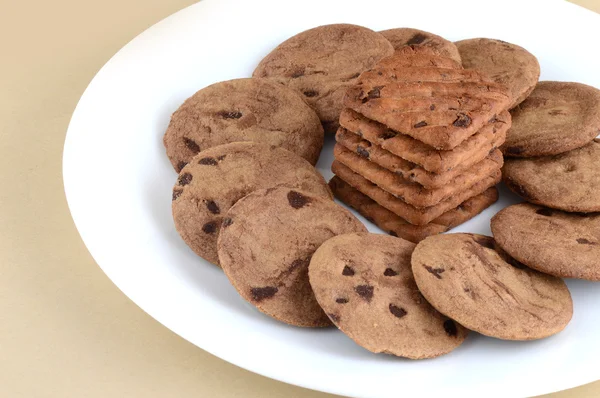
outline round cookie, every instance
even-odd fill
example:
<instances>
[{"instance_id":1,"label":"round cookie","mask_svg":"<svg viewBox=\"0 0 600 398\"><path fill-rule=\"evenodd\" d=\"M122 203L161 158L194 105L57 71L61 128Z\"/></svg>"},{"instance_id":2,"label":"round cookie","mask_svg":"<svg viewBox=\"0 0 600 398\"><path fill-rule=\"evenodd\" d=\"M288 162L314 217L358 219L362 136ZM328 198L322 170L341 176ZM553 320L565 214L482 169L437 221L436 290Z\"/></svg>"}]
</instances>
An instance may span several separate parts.
<instances>
[{"instance_id":1,"label":"round cookie","mask_svg":"<svg viewBox=\"0 0 600 398\"><path fill-rule=\"evenodd\" d=\"M512 100L509 108L513 108L527 98L537 84L540 74L540 66L536 57L520 46L499 40L483 38L477 38L455 42L460 54L464 68L478 70L486 75L496 82L505 85L509 88Z\"/></svg>"},{"instance_id":2,"label":"round cookie","mask_svg":"<svg viewBox=\"0 0 600 398\"><path fill-rule=\"evenodd\" d=\"M461 64L461 58L458 49L454 43L439 36L432 33L416 29L408 28L396 28L378 32L381 34L391 43L395 50L397 50L405 46L410 46L427 47L431 48L441 55L452 59Z\"/></svg>"},{"instance_id":3,"label":"round cookie","mask_svg":"<svg viewBox=\"0 0 600 398\"><path fill-rule=\"evenodd\" d=\"M600 160L600 139L597 139L583 147L558 155L534 158L506 158L502 171L504 182L509 188L529 202L553 208L571 212L595 212L600 211Z\"/></svg>"},{"instance_id":4,"label":"round cookie","mask_svg":"<svg viewBox=\"0 0 600 398\"><path fill-rule=\"evenodd\" d=\"M325 181L315 168L302 158L284 149L266 144L250 142L236 142L211 148L201 152L190 161L179 174L172 196L172 211L176 229L189 247L200 256L213 263L218 264L217 239L223 217L230 207L243 197L255 190L281 185L298 188L330 200L332 195Z\"/></svg>"},{"instance_id":5,"label":"round cookie","mask_svg":"<svg viewBox=\"0 0 600 398\"><path fill-rule=\"evenodd\" d=\"M321 26L302 32L290 38L279 45L261 61L253 73L254 77L270 78L297 90L316 111L327 132L334 133L337 129L339 116L343 106L342 101L346 88L353 84L361 73L375 65L381 59L394 53L392 46L382 35L364 27L347 24L335 24Z\"/></svg>"},{"instance_id":6,"label":"round cookie","mask_svg":"<svg viewBox=\"0 0 600 398\"><path fill-rule=\"evenodd\" d=\"M566 82L543 81L538 83L529 97L512 111L512 125L507 135L506 140L501 149L506 156L517 157L528 157L552 155L563 153L580 147L592 141L600 132L600 90L590 86L578 83Z\"/></svg>"},{"instance_id":7,"label":"round cookie","mask_svg":"<svg viewBox=\"0 0 600 398\"><path fill-rule=\"evenodd\" d=\"M308 268L311 257L321 244L336 235L354 232L366 232L366 228L348 211L327 198L319 197L306 192L286 187L275 187L254 192L236 203L229 211L218 240L218 254L223 269L232 284L242 297L266 314L291 325L310 327L330 326L330 321L318 304L310 287L308 276Z\"/></svg>"},{"instance_id":8,"label":"round cookie","mask_svg":"<svg viewBox=\"0 0 600 398\"><path fill-rule=\"evenodd\" d=\"M430 358L446 354L462 344L468 334L468 330L436 311L418 291L412 272L410 263L415 244L398 238L379 234L353 233L337 236L325 242L313 255L309 268L309 279L317 301L339 329L361 346L372 352L381 352L414 359Z\"/></svg>"},{"instance_id":9,"label":"round cookie","mask_svg":"<svg viewBox=\"0 0 600 398\"><path fill-rule=\"evenodd\" d=\"M491 219L491 229L497 244L512 257L529 267L548 274L565 278L575 278L600 281L600 273L600 213L588 214L567 213L526 203L506 207Z\"/></svg>"},{"instance_id":10,"label":"round cookie","mask_svg":"<svg viewBox=\"0 0 600 398\"><path fill-rule=\"evenodd\" d=\"M488 336L509 340L530 340L544 338L557 333L564 329L571 319L573 310L573 305L569 290L561 279L532 270L500 254L494 249L495 245L493 238L472 234L461 233L431 236L419 243L412 255L412 269L419 289L423 295L437 310L453 319L467 328Z\"/></svg>"},{"instance_id":11,"label":"round cookie","mask_svg":"<svg viewBox=\"0 0 600 398\"><path fill-rule=\"evenodd\" d=\"M242 141L254 141L282 147L304 158L314 165L317 161L323 144L323 129L316 114L295 91L266 79L243 78L217 83L202 89L186 100L172 116L163 140L169 158L173 166L178 172L199 152L218 145Z\"/></svg>"}]
</instances>

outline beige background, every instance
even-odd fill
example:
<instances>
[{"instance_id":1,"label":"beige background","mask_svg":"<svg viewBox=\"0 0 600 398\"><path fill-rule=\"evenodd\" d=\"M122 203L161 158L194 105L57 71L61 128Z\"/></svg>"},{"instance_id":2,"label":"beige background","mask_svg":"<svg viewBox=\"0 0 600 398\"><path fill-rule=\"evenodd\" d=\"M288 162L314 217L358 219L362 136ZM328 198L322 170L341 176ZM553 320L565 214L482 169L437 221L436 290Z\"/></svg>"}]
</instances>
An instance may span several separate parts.
<instances>
[{"instance_id":1,"label":"beige background","mask_svg":"<svg viewBox=\"0 0 600 398\"><path fill-rule=\"evenodd\" d=\"M190 0L112 0L92 1L62 0L0 0L0 246L0 397L235 397L325 397L329 395L294 387L247 372L210 355L178 337L156 322L133 304L114 286L94 263L75 230L64 198L61 175L61 155L65 132L72 112L85 87L102 65L127 42L157 21L194 2ZM600 396L600 382L551 396L555 398ZM579 0L578 3L600 12L600 0Z\"/></svg>"}]
</instances>

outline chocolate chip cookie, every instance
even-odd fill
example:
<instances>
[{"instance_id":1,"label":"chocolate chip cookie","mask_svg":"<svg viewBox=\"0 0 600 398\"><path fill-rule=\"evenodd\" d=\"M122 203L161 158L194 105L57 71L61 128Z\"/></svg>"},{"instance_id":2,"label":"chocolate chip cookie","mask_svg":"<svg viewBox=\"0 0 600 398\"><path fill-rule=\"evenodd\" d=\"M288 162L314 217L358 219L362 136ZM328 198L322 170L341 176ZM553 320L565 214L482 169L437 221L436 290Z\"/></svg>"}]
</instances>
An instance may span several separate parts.
<instances>
[{"instance_id":1,"label":"chocolate chip cookie","mask_svg":"<svg viewBox=\"0 0 600 398\"><path fill-rule=\"evenodd\" d=\"M503 180L509 188L529 202L553 208L571 212L595 212L600 211L600 160L600 139L596 139L583 147L558 155L533 158L507 158L503 167Z\"/></svg>"},{"instance_id":2,"label":"chocolate chip cookie","mask_svg":"<svg viewBox=\"0 0 600 398\"><path fill-rule=\"evenodd\" d=\"M351 233L331 238L318 248L311 259L309 267L309 279L317 301L338 328L361 346L374 353L386 353L413 359L432 358L448 353L460 345L468 335L468 330L435 310L418 291L411 269L410 260L415 245L405 240L384 235L365 233Z\"/></svg>"},{"instance_id":3,"label":"chocolate chip cookie","mask_svg":"<svg viewBox=\"0 0 600 398\"><path fill-rule=\"evenodd\" d=\"M244 141L254 141L282 147L304 158L314 165L317 161L323 144L323 129L316 114L295 91L266 79L257 79L246 78L220 82L202 89L186 100L172 116L163 140L171 163L178 173L198 152L226 143Z\"/></svg>"},{"instance_id":4,"label":"chocolate chip cookie","mask_svg":"<svg viewBox=\"0 0 600 398\"><path fill-rule=\"evenodd\" d=\"M329 200L332 196L324 179L306 160L282 148L261 143L247 142L236 142L211 148L199 153L181 170L172 193L172 210L176 229L189 247L200 256L213 263L218 264L216 245L223 217L230 207L240 199L255 190L280 185L284 185L301 189Z\"/></svg>"},{"instance_id":5,"label":"chocolate chip cookie","mask_svg":"<svg viewBox=\"0 0 600 398\"><path fill-rule=\"evenodd\" d=\"M318 304L310 287L308 276L308 266L313 254L322 243L336 235L354 232L366 232L366 228L348 211L327 198L319 197L304 191L286 187L275 187L254 192L237 202L227 213L218 241L218 252L221 265L230 281L242 297L261 311L279 320L292 325L308 327L330 326L329 319Z\"/></svg>"},{"instance_id":6,"label":"chocolate chip cookie","mask_svg":"<svg viewBox=\"0 0 600 398\"><path fill-rule=\"evenodd\" d=\"M462 61L463 66L468 69L474 69L480 71L493 80L508 87L510 91L511 102L509 108L513 108L527 98L534 88L540 76L540 66L536 57L525 49L517 45L499 40L483 38L475 38L456 42Z\"/></svg>"},{"instance_id":7,"label":"chocolate chip cookie","mask_svg":"<svg viewBox=\"0 0 600 398\"><path fill-rule=\"evenodd\" d=\"M600 134L600 90L584 84L568 82L543 81L538 83L529 97L517 107L511 111L513 122L505 143L501 148L505 156L518 157L533 157L560 154L584 146Z\"/></svg>"},{"instance_id":8,"label":"chocolate chip cookie","mask_svg":"<svg viewBox=\"0 0 600 398\"><path fill-rule=\"evenodd\" d=\"M576 278L600 281L600 213L587 214L575 213L569 213L525 203L506 207L491 219L491 228L495 239L499 246L515 259L529 267L548 274L565 278Z\"/></svg>"},{"instance_id":9,"label":"chocolate chip cookie","mask_svg":"<svg viewBox=\"0 0 600 398\"><path fill-rule=\"evenodd\" d=\"M326 131L333 133L337 130L340 111L345 90L356 81L361 72L370 68L381 59L392 54L394 50L392 46L382 35L364 27L347 24L332 24L318 27L299 33L279 45L259 63L253 74L254 77L264 77L286 85L298 91L316 111Z\"/></svg>"},{"instance_id":10,"label":"chocolate chip cookie","mask_svg":"<svg viewBox=\"0 0 600 398\"><path fill-rule=\"evenodd\" d=\"M426 225L412 225L401 217L383 207L369 197L363 194L335 175L328 183L336 198L354 209L369 221L391 235L416 243L430 236L444 232L471 219L498 200L498 190L494 187L490 188L482 193L467 200L457 207L446 212Z\"/></svg>"},{"instance_id":11,"label":"chocolate chip cookie","mask_svg":"<svg viewBox=\"0 0 600 398\"><path fill-rule=\"evenodd\" d=\"M488 336L509 340L530 340L544 338L557 333L564 329L571 319L573 311L573 305L569 290L561 279L532 270L495 250L495 243L492 237L462 233L438 235L427 238L418 244L412 256L412 268L417 285L422 294L437 310L468 328Z\"/></svg>"},{"instance_id":12,"label":"chocolate chip cookie","mask_svg":"<svg viewBox=\"0 0 600 398\"><path fill-rule=\"evenodd\" d=\"M396 50L400 49L407 46L429 47L437 53L441 55L452 59L461 64L461 60L459 52L455 44L450 41L432 33L416 29L408 28L396 28L379 32L391 43Z\"/></svg>"}]
</instances>

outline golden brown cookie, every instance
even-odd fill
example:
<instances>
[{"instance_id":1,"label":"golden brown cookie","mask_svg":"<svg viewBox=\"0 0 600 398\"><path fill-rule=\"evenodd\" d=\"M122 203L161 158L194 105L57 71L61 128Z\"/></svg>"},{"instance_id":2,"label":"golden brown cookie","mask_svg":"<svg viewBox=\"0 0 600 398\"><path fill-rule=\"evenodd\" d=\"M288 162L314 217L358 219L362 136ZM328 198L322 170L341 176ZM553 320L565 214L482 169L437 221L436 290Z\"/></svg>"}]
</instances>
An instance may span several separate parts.
<instances>
[{"instance_id":1,"label":"golden brown cookie","mask_svg":"<svg viewBox=\"0 0 600 398\"><path fill-rule=\"evenodd\" d=\"M543 81L538 83L535 89L527 99L511 111L513 123L507 135L506 141L501 148L505 156L518 157L533 157L560 154L584 146L600 134L600 90L593 87L578 83L566 82Z\"/></svg>"},{"instance_id":2,"label":"golden brown cookie","mask_svg":"<svg viewBox=\"0 0 600 398\"><path fill-rule=\"evenodd\" d=\"M529 267L548 274L565 278L576 278L600 281L600 213L587 214L575 213L568 213L526 203L522 203L505 208L494 216L491 221L491 228L495 239L499 246L515 259Z\"/></svg>"},{"instance_id":3,"label":"golden brown cookie","mask_svg":"<svg viewBox=\"0 0 600 398\"><path fill-rule=\"evenodd\" d=\"M284 149L266 144L250 142L237 142L214 147L201 152L193 158L181 171L173 190L172 210L176 229L189 247L200 256L213 263L218 264L216 244L223 217L230 207L243 197L255 190L281 185L297 188L328 199L332 197L326 182L313 166L300 157Z\"/></svg>"},{"instance_id":4,"label":"golden brown cookie","mask_svg":"<svg viewBox=\"0 0 600 398\"><path fill-rule=\"evenodd\" d=\"M490 188L481 194L467 200L454 209L448 211L425 225L413 225L394 213L381 206L372 199L357 190L335 175L328 183L336 198L354 209L369 221L373 223L391 235L416 243L429 236L445 232L452 228L469 220L497 201L498 197L498 190L494 187Z\"/></svg>"},{"instance_id":5,"label":"golden brown cookie","mask_svg":"<svg viewBox=\"0 0 600 398\"><path fill-rule=\"evenodd\" d=\"M391 43L396 50L400 49L406 46L424 47L428 47L442 56L450 58L461 64L461 60L459 52L455 44L450 41L432 33L416 29L408 28L396 28L379 32Z\"/></svg>"},{"instance_id":6,"label":"golden brown cookie","mask_svg":"<svg viewBox=\"0 0 600 398\"><path fill-rule=\"evenodd\" d=\"M509 340L530 340L544 338L557 333L564 329L571 319L573 311L573 305L569 290L561 279L534 271L500 255L494 248L495 244L493 238L480 235L462 234L446 234L429 237L418 244L412 256L412 269L419 289L424 296L437 310L468 328L488 336Z\"/></svg>"},{"instance_id":7,"label":"golden brown cookie","mask_svg":"<svg viewBox=\"0 0 600 398\"><path fill-rule=\"evenodd\" d=\"M199 91L185 101L172 116L163 140L169 159L178 173L189 160L201 151L223 144L242 141L254 141L282 147L304 158L314 165L317 161L323 144L323 129L316 114L295 91L269 80L244 78L221 82L209 86Z\"/></svg>"},{"instance_id":8,"label":"golden brown cookie","mask_svg":"<svg viewBox=\"0 0 600 398\"><path fill-rule=\"evenodd\" d=\"M533 158L506 158L502 172L504 181L509 188L529 202L566 211L587 213L600 211L600 147L600 139L596 139L585 146L559 155Z\"/></svg>"},{"instance_id":9,"label":"golden brown cookie","mask_svg":"<svg viewBox=\"0 0 600 398\"><path fill-rule=\"evenodd\" d=\"M435 310L419 293L412 274L410 259L415 245L405 240L384 235L365 233L352 233L337 236L324 242L314 254L309 265L309 280L317 300L334 324L359 345L374 353L385 353L413 359L433 358L447 353L458 347L468 335L468 330Z\"/></svg>"},{"instance_id":10,"label":"golden brown cookie","mask_svg":"<svg viewBox=\"0 0 600 398\"><path fill-rule=\"evenodd\" d=\"M396 214L410 223L416 225L426 225L446 212L457 207L468 199L478 195L497 184L501 179L501 174L499 170L471 187L431 207L417 208L411 205L389 193L337 161L334 161L332 165L332 171L343 180L356 189L377 202L378 204Z\"/></svg>"},{"instance_id":11,"label":"golden brown cookie","mask_svg":"<svg viewBox=\"0 0 600 398\"><path fill-rule=\"evenodd\" d=\"M481 166L459 175L453 179L446 185L436 188L428 189L417 183L409 180L378 165L336 143L334 149L335 159L366 179L374 183L382 189L401 199L412 206L420 208L433 206L469 188L501 168L503 163L503 158L500 152L496 151L477 165Z\"/></svg>"},{"instance_id":12,"label":"golden brown cookie","mask_svg":"<svg viewBox=\"0 0 600 398\"><path fill-rule=\"evenodd\" d=\"M317 303L310 286L308 276L308 266L313 254L322 243L337 235L354 232L366 232L366 228L347 210L327 198L312 195L306 192L285 187L277 187L257 191L238 201L227 213L218 241L218 251L220 262L226 275L242 297L261 311L283 322L297 326L312 327L329 326L329 319Z\"/></svg>"},{"instance_id":13,"label":"golden brown cookie","mask_svg":"<svg viewBox=\"0 0 600 398\"><path fill-rule=\"evenodd\" d=\"M496 115L507 108L510 100L505 86L492 82L476 71L455 68L403 66L408 60L422 56L419 48L408 47L384 60L386 67L381 63L373 69L362 74L355 85L349 88L344 99L345 106L396 131L401 132L439 150L451 150L468 138L478 132L480 128L494 119Z\"/></svg>"},{"instance_id":14,"label":"golden brown cookie","mask_svg":"<svg viewBox=\"0 0 600 398\"><path fill-rule=\"evenodd\" d=\"M389 129L384 125L368 119L358 113L348 109L344 109L340 117L341 126L359 136L365 140L399 157L422 167L427 171L434 173L444 173L458 169L463 170L483 160L490 152L504 143L506 133L511 125L511 117L507 111L501 112L492 122L487 124L478 132L450 151L438 150L413 138ZM361 145L364 150L369 153L376 148L367 148L368 145Z\"/></svg>"},{"instance_id":15,"label":"golden brown cookie","mask_svg":"<svg viewBox=\"0 0 600 398\"><path fill-rule=\"evenodd\" d=\"M382 35L364 27L347 24L334 24L317 27L300 33L283 42L262 60L253 73L253 77L265 77L284 84L299 92L316 111L326 131L333 133L337 130L340 111L345 90L356 81L360 73L370 68L381 59L392 54L394 50L392 46Z\"/></svg>"},{"instance_id":16,"label":"golden brown cookie","mask_svg":"<svg viewBox=\"0 0 600 398\"><path fill-rule=\"evenodd\" d=\"M482 38L476 38L459 41L455 43L461 55L462 63L465 68L478 70L496 82L506 86L510 89L511 102L509 108L513 108L526 99L534 88L540 76L540 66L536 57L520 46L499 40Z\"/></svg>"}]
</instances>

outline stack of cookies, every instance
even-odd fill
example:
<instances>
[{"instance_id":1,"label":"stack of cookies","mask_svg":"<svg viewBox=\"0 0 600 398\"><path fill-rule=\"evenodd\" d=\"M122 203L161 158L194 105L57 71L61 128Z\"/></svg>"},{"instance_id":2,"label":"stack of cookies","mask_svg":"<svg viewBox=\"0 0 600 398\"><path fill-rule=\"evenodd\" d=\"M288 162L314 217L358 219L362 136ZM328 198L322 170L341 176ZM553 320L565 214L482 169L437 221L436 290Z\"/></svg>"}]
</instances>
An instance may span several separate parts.
<instances>
[{"instance_id":1,"label":"stack of cookies","mask_svg":"<svg viewBox=\"0 0 600 398\"><path fill-rule=\"evenodd\" d=\"M335 158L332 169L335 175L330 185L338 198L393 235L417 242L432 234L443 232L470 219L496 201L498 196L495 185L501 180L502 154L497 148L503 144L511 124L511 117L507 110L511 103L510 95L506 86L493 82L477 71L463 69L460 63L428 48L407 46L396 51L393 56L383 59L371 69L361 74L356 83L347 91L336 137Z\"/></svg>"}]
</instances>

